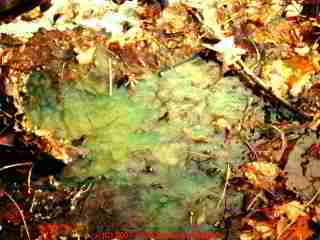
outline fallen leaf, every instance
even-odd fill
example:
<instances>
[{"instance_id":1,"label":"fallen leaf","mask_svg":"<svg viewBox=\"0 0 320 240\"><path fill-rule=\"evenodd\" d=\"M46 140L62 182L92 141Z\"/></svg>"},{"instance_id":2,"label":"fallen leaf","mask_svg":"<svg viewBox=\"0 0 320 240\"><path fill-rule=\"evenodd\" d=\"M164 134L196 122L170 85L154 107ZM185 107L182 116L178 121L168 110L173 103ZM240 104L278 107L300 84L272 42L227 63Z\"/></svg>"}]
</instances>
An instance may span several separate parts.
<instances>
[{"instance_id":1,"label":"fallen leaf","mask_svg":"<svg viewBox=\"0 0 320 240\"><path fill-rule=\"evenodd\" d=\"M77 54L76 58L79 64L88 64L92 63L94 54L96 49L96 47L92 47L86 50L79 50L78 52L78 56Z\"/></svg>"},{"instance_id":2,"label":"fallen leaf","mask_svg":"<svg viewBox=\"0 0 320 240\"><path fill-rule=\"evenodd\" d=\"M259 188L267 189L276 184L275 179L276 177L280 175L281 171L277 165L273 163L265 162L253 162L245 165L241 167L241 168L244 173L244 174L252 184Z\"/></svg>"},{"instance_id":3,"label":"fallen leaf","mask_svg":"<svg viewBox=\"0 0 320 240\"><path fill-rule=\"evenodd\" d=\"M278 239L281 240L305 240L309 239L312 235L313 233L312 229L310 229L309 225L310 217L308 216L299 216L293 225L289 227L289 229L282 234L281 235Z\"/></svg>"},{"instance_id":4,"label":"fallen leaf","mask_svg":"<svg viewBox=\"0 0 320 240\"><path fill-rule=\"evenodd\" d=\"M305 209L304 205L300 203L297 201L291 201L291 202L284 204L276 208L278 213L281 215L286 214L287 218L291 221L295 221L301 216L306 216Z\"/></svg>"},{"instance_id":5,"label":"fallen leaf","mask_svg":"<svg viewBox=\"0 0 320 240\"><path fill-rule=\"evenodd\" d=\"M229 66L233 64L237 61L240 60L241 56L246 53L246 50L237 46L236 47L234 35L230 37L226 37L216 44L212 45L208 44L203 44L203 46L207 48L217 52L223 54L223 60L225 65Z\"/></svg>"}]
</instances>

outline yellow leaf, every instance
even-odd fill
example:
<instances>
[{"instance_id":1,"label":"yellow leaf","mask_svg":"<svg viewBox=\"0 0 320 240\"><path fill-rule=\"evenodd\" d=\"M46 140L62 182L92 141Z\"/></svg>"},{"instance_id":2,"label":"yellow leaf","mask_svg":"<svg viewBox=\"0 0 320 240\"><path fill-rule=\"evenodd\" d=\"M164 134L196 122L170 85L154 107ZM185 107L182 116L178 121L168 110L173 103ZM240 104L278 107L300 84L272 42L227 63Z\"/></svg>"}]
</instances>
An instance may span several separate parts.
<instances>
[{"instance_id":1,"label":"yellow leaf","mask_svg":"<svg viewBox=\"0 0 320 240\"><path fill-rule=\"evenodd\" d=\"M300 216L304 216L308 215L304 212L305 210L305 206L297 201L293 201L282 205L278 207L277 208L278 213L282 215L282 214L286 214L289 220L294 221Z\"/></svg>"}]
</instances>

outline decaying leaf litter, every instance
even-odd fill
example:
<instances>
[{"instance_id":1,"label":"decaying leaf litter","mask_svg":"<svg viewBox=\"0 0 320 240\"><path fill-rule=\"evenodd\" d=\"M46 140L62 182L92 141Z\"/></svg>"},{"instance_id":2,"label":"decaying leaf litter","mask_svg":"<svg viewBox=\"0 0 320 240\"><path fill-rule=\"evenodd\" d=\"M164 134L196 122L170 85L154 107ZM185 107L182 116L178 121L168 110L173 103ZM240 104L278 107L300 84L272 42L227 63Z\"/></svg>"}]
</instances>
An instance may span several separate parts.
<instances>
[{"instance_id":1,"label":"decaying leaf litter","mask_svg":"<svg viewBox=\"0 0 320 240\"><path fill-rule=\"evenodd\" d=\"M315 239L319 238L318 173L319 145L318 141L319 83L318 23L308 3L273 1L186 1L182 3L160 3L156 1L115 1L58 1L35 8L14 19L7 12L13 13L21 6L0 7L0 13L8 19L0 25L1 87L1 155L3 159L1 171L1 236L7 239L45 239L102 237L105 232L145 233L184 232L190 238L192 232L204 232L199 237L213 239Z\"/></svg>"}]
</instances>

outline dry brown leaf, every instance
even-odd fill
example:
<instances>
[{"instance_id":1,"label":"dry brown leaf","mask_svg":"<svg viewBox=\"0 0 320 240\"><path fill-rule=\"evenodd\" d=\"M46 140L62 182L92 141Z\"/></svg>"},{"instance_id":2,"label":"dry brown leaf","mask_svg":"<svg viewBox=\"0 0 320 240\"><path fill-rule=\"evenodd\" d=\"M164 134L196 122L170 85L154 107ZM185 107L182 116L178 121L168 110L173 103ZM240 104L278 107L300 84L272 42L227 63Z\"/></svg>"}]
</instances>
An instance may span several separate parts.
<instances>
[{"instance_id":1,"label":"dry brown leaf","mask_svg":"<svg viewBox=\"0 0 320 240\"><path fill-rule=\"evenodd\" d=\"M281 240L306 240L310 238L308 237L311 237L313 233L312 229L309 226L310 217L308 216L299 216L296 220L294 224L289 227L278 239Z\"/></svg>"},{"instance_id":2,"label":"dry brown leaf","mask_svg":"<svg viewBox=\"0 0 320 240\"><path fill-rule=\"evenodd\" d=\"M259 188L267 189L275 185L276 185L275 178L280 175L281 171L277 165L273 163L265 162L253 162L245 165L241 167L241 168L244 173L244 174L252 184Z\"/></svg>"}]
</instances>

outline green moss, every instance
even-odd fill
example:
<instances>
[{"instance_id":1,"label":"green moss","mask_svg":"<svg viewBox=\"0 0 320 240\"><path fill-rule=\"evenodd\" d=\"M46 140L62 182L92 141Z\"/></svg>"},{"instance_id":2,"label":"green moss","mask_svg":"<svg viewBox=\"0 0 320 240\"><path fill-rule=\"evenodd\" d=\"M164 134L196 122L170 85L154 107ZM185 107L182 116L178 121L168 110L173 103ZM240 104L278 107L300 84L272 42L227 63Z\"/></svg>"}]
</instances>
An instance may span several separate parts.
<instances>
[{"instance_id":1,"label":"green moss","mask_svg":"<svg viewBox=\"0 0 320 240\"><path fill-rule=\"evenodd\" d=\"M27 88L29 95L26 102L26 114L36 128L47 129L58 138L63 139L66 144L70 144L74 140L86 135L86 141L81 147L89 152L87 157L88 163L85 168L78 168L78 175L94 176L102 174L111 168L120 169L129 169L132 165L136 168L143 168L144 162L139 159L133 159L129 156L133 151L148 150L154 159L169 166L184 166L190 152L215 151L219 168L224 169L226 158L230 160L234 157L240 160L241 148L229 149L224 148L224 136L220 134L213 134L211 122L217 112L234 121L238 121L239 111L244 110L248 97L236 88L235 80L225 79L217 84L216 79L211 76L217 74L211 69L215 66L199 61L191 62L164 73L161 77L150 74L145 76L145 80L138 83L134 96L129 97L126 88L114 89L114 95L110 97L100 90L103 79L89 79L85 73L79 80L62 82L50 78L50 74L35 72L31 74L27 82ZM200 145L196 142L206 142L206 145ZM227 154L233 150L235 154ZM103 64L103 58L99 61ZM163 115L168 115L163 119Z\"/></svg>"},{"instance_id":2,"label":"green moss","mask_svg":"<svg viewBox=\"0 0 320 240\"><path fill-rule=\"evenodd\" d=\"M26 101L26 115L37 128L48 129L67 144L85 135L87 140L80 146L89 152L85 159L77 161L68 166L73 170L70 176L105 176L108 183L116 188L119 195L113 199L119 209L129 209L122 212L121 219L134 219L135 214L148 222L144 227L159 231L168 231L174 229L179 232L190 230L190 217L187 213L192 210L195 214L192 223L204 223L213 224L224 214L223 208L217 209L217 204L221 197L224 186L225 164L240 161L246 148L230 139L230 144L225 144L225 133L223 128L217 130L212 123L217 115L236 121L240 118L239 111L245 108L247 98L240 93L232 82L215 82L209 73L212 65L198 64L187 64L183 67L168 72L161 77L151 74L138 83L134 96L129 97L126 89L115 89L112 98L99 91L100 81L95 87L95 78L88 80L85 76L75 83L54 84L46 73L33 73L28 80L27 88L30 95ZM240 203L241 199L234 200Z\"/></svg>"},{"instance_id":3,"label":"green moss","mask_svg":"<svg viewBox=\"0 0 320 240\"><path fill-rule=\"evenodd\" d=\"M159 142L159 135L154 132L143 132L143 126L150 118L152 111L132 101L129 97L125 89L116 90L112 97L88 91L82 89L86 89L86 81L80 83L85 84L80 88L69 86L62 86L58 84L54 84L47 74L34 72L28 80L27 89L30 94L26 106L26 114L35 127L42 129L48 129L58 138L64 139L67 144L73 140L84 136L88 137L85 145L81 146L90 151L89 158L95 161L95 165L89 170L87 168L86 172L95 175L100 174L110 167L114 167L128 160L128 153L131 151L149 147Z\"/></svg>"}]
</instances>

